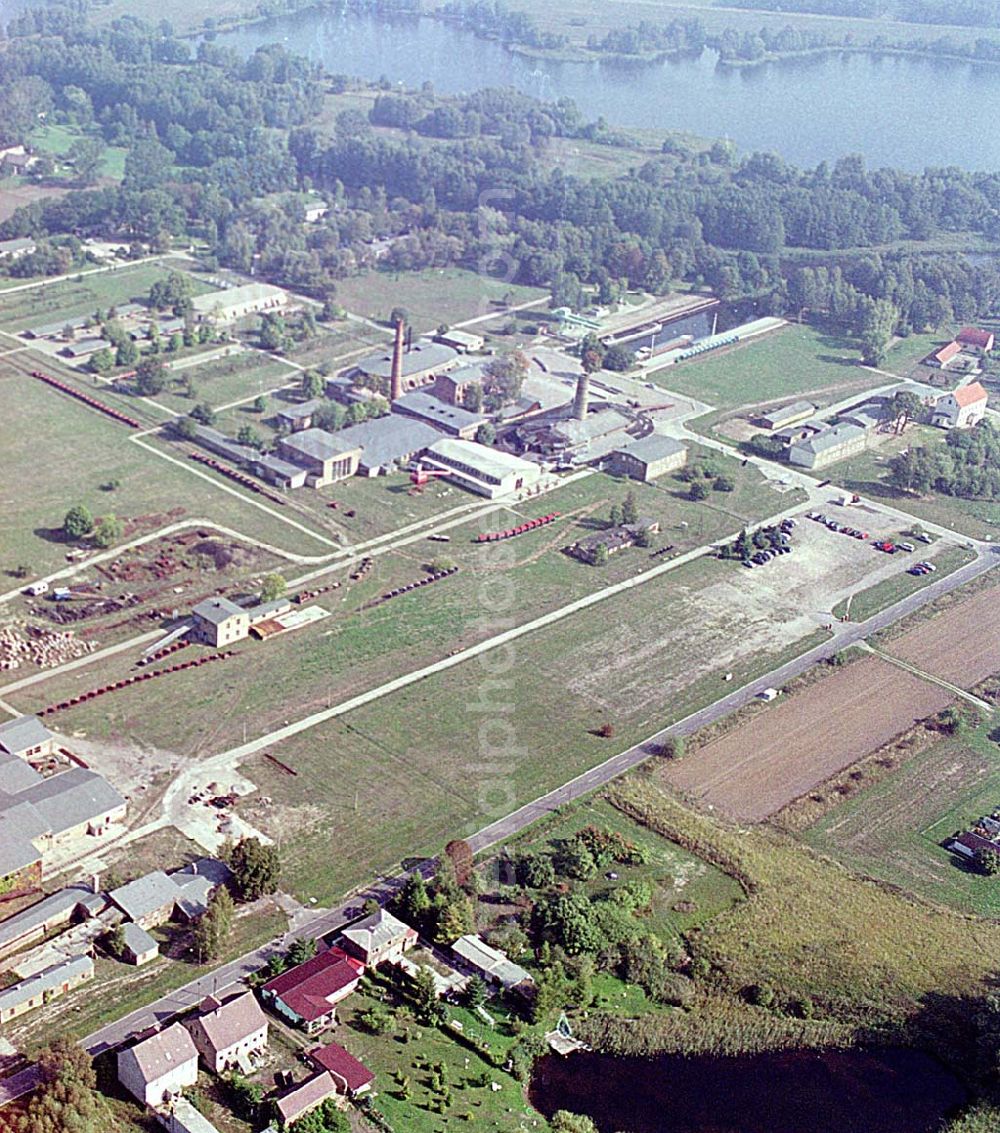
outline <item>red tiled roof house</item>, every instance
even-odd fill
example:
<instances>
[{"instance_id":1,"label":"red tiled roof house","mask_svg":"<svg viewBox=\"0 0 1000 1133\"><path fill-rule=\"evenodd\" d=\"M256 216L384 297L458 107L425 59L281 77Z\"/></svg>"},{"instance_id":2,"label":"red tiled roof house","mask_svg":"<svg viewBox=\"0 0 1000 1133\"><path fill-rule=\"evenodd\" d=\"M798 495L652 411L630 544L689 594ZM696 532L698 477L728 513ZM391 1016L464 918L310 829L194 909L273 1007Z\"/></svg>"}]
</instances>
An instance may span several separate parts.
<instances>
[{"instance_id":1,"label":"red tiled roof house","mask_svg":"<svg viewBox=\"0 0 1000 1133\"><path fill-rule=\"evenodd\" d=\"M995 339L993 333L979 328L971 327L963 327L955 338L960 345L971 347L986 353L993 349Z\"/></svg>"},{"instance_id":2,"label":"red tiled roof house","mask_svg":"<svg viewBox=\"0 0 1000 1133\"><path fill-rule=\"evenodd\" d=\"M336 1005L355 990L366 967L361 961L348 955L339 948L332 948L266 982L261 990L262 999L278 1015L309 1033L316 1033L336 1023Z\"/></svg>"},{"instance_id":3,"label":"red tiled roof house","mask_svg":"<svg viewBox=\"0 0 1000 1133\"><path fill-rule=\"evenodd\" d=\"M957 428L970 428L979 423L985 417L988 399L987 390L978 382L972 382L953 391L939 400L933 414L933 424L946 429Z\"/></svg>"},{"instance_id":4,"label":"red tiled roof house","mask_svg":"<svg viewBox=\"0 0 1000 1133\"><path fill-rule=\"evenodd\" d=\"M324 1070L329 1073L337 1085L338 1092L352 1098L360 1095L369 1089L375 1076L366 1066L336 1042L310 1049L306 1054L317 1070Z\"/></svg>"}]
</instances>

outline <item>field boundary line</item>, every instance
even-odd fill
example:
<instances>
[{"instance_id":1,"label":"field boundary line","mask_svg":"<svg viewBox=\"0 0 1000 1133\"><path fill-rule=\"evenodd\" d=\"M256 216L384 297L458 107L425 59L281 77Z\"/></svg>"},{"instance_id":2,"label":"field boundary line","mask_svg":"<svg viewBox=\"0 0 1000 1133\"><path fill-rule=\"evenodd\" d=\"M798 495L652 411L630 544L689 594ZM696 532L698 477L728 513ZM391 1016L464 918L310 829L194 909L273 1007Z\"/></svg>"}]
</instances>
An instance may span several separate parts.
<instances>
[{"instance_id":1,"label":"field boundary line","mask_svg":"<svg viewBox=\"0 0 1000 1133\"><path fill-rule=\"evenodd\" d=\"M968 701L981 710L991 714L995 707L966 690L880 649L863 640L856 643L864 650L926 681L937 685Z\"/></svg>"}]
</instances>

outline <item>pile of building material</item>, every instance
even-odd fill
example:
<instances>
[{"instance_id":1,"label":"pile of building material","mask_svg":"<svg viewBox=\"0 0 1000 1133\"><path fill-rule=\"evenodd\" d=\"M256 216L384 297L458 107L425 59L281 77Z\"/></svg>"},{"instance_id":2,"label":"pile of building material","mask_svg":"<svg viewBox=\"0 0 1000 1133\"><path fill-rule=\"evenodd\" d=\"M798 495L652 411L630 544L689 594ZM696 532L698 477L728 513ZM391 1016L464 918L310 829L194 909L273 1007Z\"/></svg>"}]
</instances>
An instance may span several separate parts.
<instances>
[{"instance_id":1,"label":"pile of building material","mask_svg":"<svg viewBox=\"0 0 1000 1133\"><path fill-rule=\"evenodd\" d=\"M7 671L19 668L23 665L32 665L42 668L53 667L86 655L96 649L96 643L78 640L72 631L57 632L31 625L19 629L12 625L0 627L0 671Z\"/></svg>"}]
</instances>

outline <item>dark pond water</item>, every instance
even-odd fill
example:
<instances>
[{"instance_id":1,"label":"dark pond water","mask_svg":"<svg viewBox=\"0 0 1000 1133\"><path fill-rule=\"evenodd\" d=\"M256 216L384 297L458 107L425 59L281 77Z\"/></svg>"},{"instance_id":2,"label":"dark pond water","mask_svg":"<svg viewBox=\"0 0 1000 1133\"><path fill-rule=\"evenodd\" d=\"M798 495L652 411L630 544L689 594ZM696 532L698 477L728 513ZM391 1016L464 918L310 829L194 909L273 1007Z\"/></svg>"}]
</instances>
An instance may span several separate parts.
<instances>
[{"instance_id":1,"label":"dark pond water","mask_svg":"<svg viewBox=\"0 0 1000 1133\"><path fill-rule=\"evenodd\" d=\"M943 1118L964 1103L964 1087L938 1062L917 1050L891 1049L879 1052L791 1052L734 1058L661 1056L653 1059L617 1058L585 1052L565 1058L549 1055L539 1061L530 1088L531 1103L547 1117L561 1109L590 1115L603 1133L933 1133Z\"/></svg>"},{"instance_id":2,"label":"dark pond water","mask_svg":"<svg viewBox=\"0 0 1000 1133\"><path fill-rule=\"evenodd\" d=\"M219 41L248 54L262 44L277 42L323 63L328 71L418 87L427 79L442 93L463 93L486 87L513 86L540 98L572 97L589 120L602 116L613 125L684 130L703 137L728 137L744 150L774 150L795 165L808 166L849 153L862 153L871 164L917 170L927 166L954 165L968 169L1000 169L1000 68L918 58L831 54L738 69L719 67L714 53L651 65L607 62L558 62L521 58L457 28L429 19L385 23L377 19L335 16L315 11L241 28L221 36Z\"/></svg>"}]
</instances>

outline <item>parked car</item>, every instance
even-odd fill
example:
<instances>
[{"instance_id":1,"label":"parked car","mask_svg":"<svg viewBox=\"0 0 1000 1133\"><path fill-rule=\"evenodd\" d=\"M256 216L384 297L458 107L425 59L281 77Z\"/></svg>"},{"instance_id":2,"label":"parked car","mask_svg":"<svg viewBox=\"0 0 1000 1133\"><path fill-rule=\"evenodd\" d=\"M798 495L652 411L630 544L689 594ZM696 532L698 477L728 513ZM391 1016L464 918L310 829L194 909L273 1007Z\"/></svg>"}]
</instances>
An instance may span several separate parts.
<instances>
[{"instance_id":1,"label":"parked car","mask_svg":"<svg viewBox=\"0 0 1000 1133\"><path fill-rule=\"evenodd\" d=\"M899 549L905 552L912 552L916 549L913 544L906 542L901 542L897 544Z\"/></svg>"},{"instance_id":2,"label":"parked car","mask_svg":"<svg viewBox=\"0 0 1000 1133\"><path fill-rule=\"evenodd\" d=\"M928 535L924 533L920 533L913 536L918 542L929 545L933 542L932 538Z\"/></svg>"}]
</instances>

